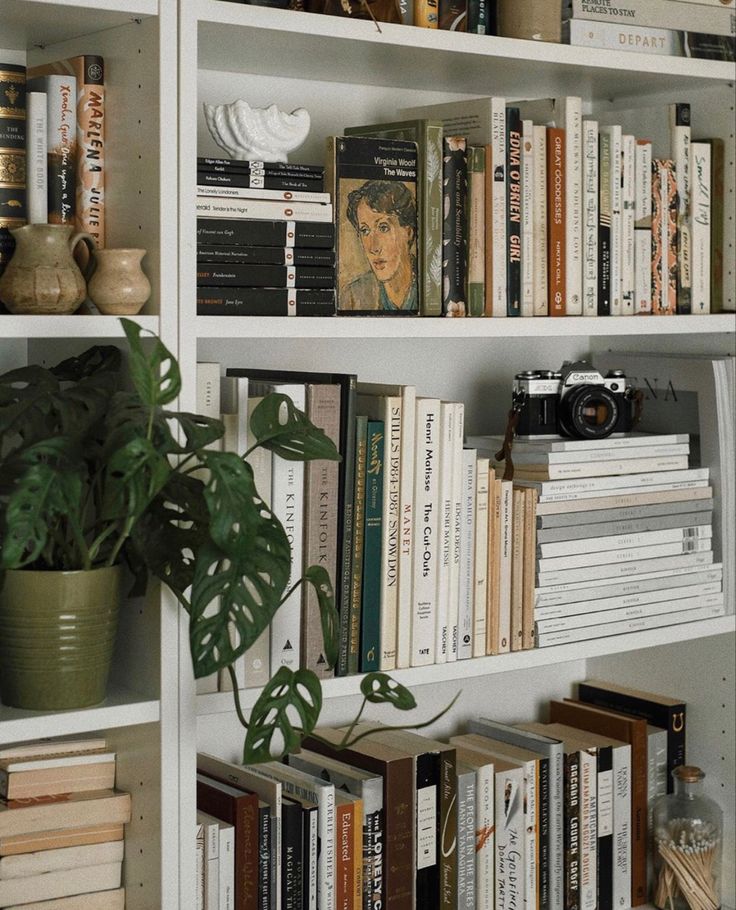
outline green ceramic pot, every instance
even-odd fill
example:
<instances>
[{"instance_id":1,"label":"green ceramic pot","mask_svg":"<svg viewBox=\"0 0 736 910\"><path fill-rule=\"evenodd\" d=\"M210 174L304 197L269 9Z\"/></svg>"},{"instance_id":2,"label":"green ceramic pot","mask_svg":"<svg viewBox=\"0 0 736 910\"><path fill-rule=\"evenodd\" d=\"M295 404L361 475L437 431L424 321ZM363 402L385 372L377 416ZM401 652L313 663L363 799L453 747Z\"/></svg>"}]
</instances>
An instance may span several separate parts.
<instances>
[{"instance_id":1,"label":"green ceramic pot","mask_svg":"<svg viewBox=\"0 0 736 910\"><path fill-rule=\"evenodd\" d=\"M89 707L104 700L116 633L119 608L121 571L119 567L67 572L12 570L7 572L0 593L0 698L5 705L33 710L57 710Z\"/></svg>"}]
</instances>

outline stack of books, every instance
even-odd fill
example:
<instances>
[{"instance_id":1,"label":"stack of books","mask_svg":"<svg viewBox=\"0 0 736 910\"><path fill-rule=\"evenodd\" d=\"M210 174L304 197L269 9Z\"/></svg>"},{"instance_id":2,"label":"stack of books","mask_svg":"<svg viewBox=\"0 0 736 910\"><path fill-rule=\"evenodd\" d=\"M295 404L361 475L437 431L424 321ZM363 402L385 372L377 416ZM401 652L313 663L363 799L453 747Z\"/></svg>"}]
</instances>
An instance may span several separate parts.
<instances>
[{"instance_id":1,"label":"stack of books","mask_svg":"<svg viewBox=\"0 0 736 910\"><path fill-rule=\"evenodd\" d=\"M123 910L126 893L120 884L124 850L124 826L131 818L131 796L115 789L116 754L109 751L104 738L64 741L47 741L0 748L0 906L13 910L22 907L32 910L49 907L79 910Z\"/></svg>"},{"instance_id":2,"label":"stack of books","mask_svg":"<svg viewBox=\"0 0 736 910\"><path fill-rule=\"evenodd\" d=\"M324 168L312 165L199 158L197 168L197 311L198 315L335 315L335 276L334 232L330 195L324 192Z\"/></svg>"},{"instance_id":3,"label":"stack of books","mask_svg":"<svg viewBox=\"0 0 736 910\"><path fill-rule=\"evenodd\" d=\"M536 646L543 647L723 616L722 565L713 563L713 495L708 468L688 468L689 438L686 434L651 434L631 433L598 440L555 439L514 441L514 484L537 490L537 550L534 601ZM491 437L486 443L492 449L497 441Z\"/></svg>"}]
</instances>

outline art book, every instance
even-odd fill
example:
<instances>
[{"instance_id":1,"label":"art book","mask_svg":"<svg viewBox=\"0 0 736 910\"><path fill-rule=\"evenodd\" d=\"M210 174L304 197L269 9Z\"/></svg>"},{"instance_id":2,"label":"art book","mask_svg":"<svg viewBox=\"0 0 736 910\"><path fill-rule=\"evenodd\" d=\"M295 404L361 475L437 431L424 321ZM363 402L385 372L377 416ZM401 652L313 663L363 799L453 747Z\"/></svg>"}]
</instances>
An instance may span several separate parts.
<instances>
[{"instance_id":1,"label":"art book","mask_svg":"<svg viewBox=\"0 0 736 910\"><path fill-rule=\"evenodd\" d=\"M417 219L417 182L418 160L416 143L404 140L377 139L362 137L328 137L326 186L332 193L336 225L338 303L338 315L391 315L418 314Z\"/></svg>"}]
</instances>

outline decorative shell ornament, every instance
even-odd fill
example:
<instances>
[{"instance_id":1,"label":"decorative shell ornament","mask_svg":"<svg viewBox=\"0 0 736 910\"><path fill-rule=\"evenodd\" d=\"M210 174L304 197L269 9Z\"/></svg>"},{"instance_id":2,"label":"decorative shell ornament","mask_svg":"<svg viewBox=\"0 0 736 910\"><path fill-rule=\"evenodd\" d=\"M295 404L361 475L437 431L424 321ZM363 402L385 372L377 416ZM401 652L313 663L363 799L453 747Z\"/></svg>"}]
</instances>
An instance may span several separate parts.
<instances>
[{"instance_id":1,"label":"decorative shell ornament","mask_svg":"<svg viewBox=\"0 0 736 910\"><path fill-rule=\"evenodd\" d=\"M216 143L235 160L256 160L274 162L288 162L287 155L304 143L310 128L310 114L304 109L298 109L290 113L282 112L274 103L266 108L253 108L245 101L240 99L228 104L214 105L204 103L204 113L207 126Z\"/></svg>"}]
</instances>

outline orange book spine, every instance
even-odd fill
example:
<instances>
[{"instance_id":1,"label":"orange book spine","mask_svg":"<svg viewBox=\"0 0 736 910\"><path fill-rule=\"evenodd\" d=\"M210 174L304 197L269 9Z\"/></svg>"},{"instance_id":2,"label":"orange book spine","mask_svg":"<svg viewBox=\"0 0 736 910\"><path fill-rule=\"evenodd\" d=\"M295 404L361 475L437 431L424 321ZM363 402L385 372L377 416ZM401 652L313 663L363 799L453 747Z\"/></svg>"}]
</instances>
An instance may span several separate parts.
<instances>
[{"instance_id":1,"label":"orange book spine","mask_svg":"<svg viewBox=\"0 0 736 910\"><path fill-rule=\"evenodd\" d=\"M414 0L414 25L419 27L436 29L439 25L439 15L438 0Z\"/></svg>"},{"instance_id":2,"label":"orange book spine","mask_svg":"<svg viewBox=\"0 0 736 910\"><path fill-rule=\"evenodd\" d=\"M566 316L566 275L565 218L566 204L565 181L565 129L549 127L547 131L547 179L548 223L548 292L549 316Z\"/></svg>"}]
</instances>

